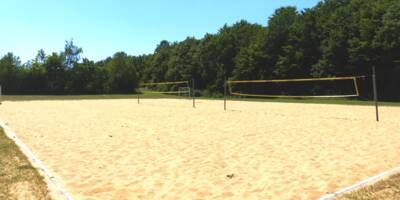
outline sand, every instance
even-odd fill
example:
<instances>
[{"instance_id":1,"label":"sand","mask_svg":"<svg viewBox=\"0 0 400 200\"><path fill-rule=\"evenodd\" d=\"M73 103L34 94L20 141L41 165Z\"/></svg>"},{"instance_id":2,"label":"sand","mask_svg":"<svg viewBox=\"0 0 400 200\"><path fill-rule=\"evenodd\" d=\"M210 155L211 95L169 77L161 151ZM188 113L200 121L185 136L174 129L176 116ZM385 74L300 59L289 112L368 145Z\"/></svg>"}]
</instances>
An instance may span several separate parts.
<instances>
[{"instance_id":1,"label":"sand","mask_svg":"<svg viewBox=\"0 0 400 200\"><path fill-rule=\"evenodd\" d=\"M107 199L285 199L314 199L386 170L400 165L400 107L381 107L381 122L375 123L374 108L370 106L354 106L228 101L228 111L223 112L223 101L198 100L196 109L191 108L191 100L153 99L144 99L139 106L135 100L92 100L4 102L0 107L0 119L6 122L38 157L42 160L76 199L102 200Z\"/></svg>"}]
</instances>

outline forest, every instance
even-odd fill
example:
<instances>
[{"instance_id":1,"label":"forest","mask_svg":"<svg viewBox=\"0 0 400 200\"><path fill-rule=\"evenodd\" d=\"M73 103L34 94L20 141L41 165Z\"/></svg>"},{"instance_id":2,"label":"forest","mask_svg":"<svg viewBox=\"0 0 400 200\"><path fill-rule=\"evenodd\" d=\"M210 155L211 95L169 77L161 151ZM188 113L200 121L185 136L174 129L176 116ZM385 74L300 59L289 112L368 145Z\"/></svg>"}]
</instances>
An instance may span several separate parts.
<instances>
[{"instance_id":1,"label":"forest","mask_svg":"<svg viewBox=\"0 0 400 200\"><path fill-rule=\"evenodd\" d=\"M36 57L25 63L21 63L19 57L10 52L0 58L0 82L4 94L97 94L120 93L136 93L139 83L185 80L195 80L196 88L205 96L216 96L223 92L224 77L230 80L245 80L355 76L370 76L372 67L376 66L379 96L383 100L400 100L400 0L326 0L320 2L313 8L298 11L295 7L283 7L276 10L273 15L265 19L265 24L254 24L243 20L231 25L223 25L216 34L206 34L200 39L189 37L180 42L161 41L152 54L135 56L120 52L97 62L81 57L83 49L70 40L66 41L63 52L47 53L39 49ZM367 91L365 98L372 97Z\"/></svg>"}]
</instances>

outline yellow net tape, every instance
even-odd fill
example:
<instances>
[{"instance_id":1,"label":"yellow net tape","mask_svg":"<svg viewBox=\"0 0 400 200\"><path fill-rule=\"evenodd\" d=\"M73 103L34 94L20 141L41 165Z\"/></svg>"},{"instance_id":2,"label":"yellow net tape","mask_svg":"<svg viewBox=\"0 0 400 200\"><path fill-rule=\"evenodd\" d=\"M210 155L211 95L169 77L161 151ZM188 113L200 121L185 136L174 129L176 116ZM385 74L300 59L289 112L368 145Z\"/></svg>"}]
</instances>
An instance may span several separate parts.
<instances>
[{"instance_id":1,"label":"yellow net tape","mask_svg":"<svg viewBox=\"0 0 400 200\"><path fill-rule=\"evenodd\" d=\"M282 82L298 82L315 81L321 81L338 80L352 80L356 78L357 77L332 77L328 78L314 78L296 79L289 79L271 80L250 80L232 81L227 81L227 83L265 83Z\"/></svg>"},{"instance_id":2,"label":"yellow net tape","mask_svg":"<svg viewBox=\"0 0 400 200\"><path fill-rule=\"evenodd\" d=\"M263 97L280 98L340 98L351 97L355 97L360 96L355 94L353 95L328 95L310 96L302 96L284 95L263 95L253 94L239 93L233 92L230 94L238 96L258 97Z\"/></svg>"},{"instance_id":3,"label":"yellow net tape","mask_svg":"<svg viewBox=\"0 0 400 200\"><path fill-rule=\"evenodd\" d=\"M344 80L353 80L353 81L355 88L355 94L345 95L316 95L304 96L298 95L300 96L294 95L272 95L254 94L240 93L236 92L232 92L230 87L230 93L231 95L242 96L254 97L281 98L337 98L354 97L358 97L359 95L359 90L357 82L357 77L353 76L354 77L341 77L319 78L314 78L296 79L292 79L270 80L251 80L231 81L227 81L228 84L243 83L270 83L291 82L297 82L318 81L323 81Z\"/></svg>"}]
</instances>

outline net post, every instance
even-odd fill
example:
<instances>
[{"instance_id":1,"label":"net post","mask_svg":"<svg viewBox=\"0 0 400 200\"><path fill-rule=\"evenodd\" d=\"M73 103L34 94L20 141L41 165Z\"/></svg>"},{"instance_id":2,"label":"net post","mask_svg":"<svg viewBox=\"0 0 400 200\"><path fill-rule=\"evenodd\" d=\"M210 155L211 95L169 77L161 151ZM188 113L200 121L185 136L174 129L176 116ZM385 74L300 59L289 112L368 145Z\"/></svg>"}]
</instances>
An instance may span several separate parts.
<instances>
[{"instance_id":1,"label":"net post","mask_svg":"<svg viewBox=\"0 0 400 200\"><path fill-rule=\"evenodd\" d=\"M187 98L190 99L191 91L190 82L188 81L186 81L186 85L188 90L189 90L189 93L187 93ZM185 94L185 96L186 96L186 95Z\"/></svg>"},{"instance_id":2,"label":"net post","mask_svg":"<svg viewBox=\"0 0 400 200\"><path fill-rule=\"evenodd\" d=\"M376 117L376 121L379 122L379 118L378 101L378 97L376 81L376 69L374 65L372 68L373 75L372 73L373 83L373 91L375 107Z\"/></svg>"},{"instance_id":3,"label":"net post","mask_svg":"<svg viewBox=\"0 0 400 200\"><path fill-rule=\"evenodd\" d=\"M226 75L224 78L224 109L226 112L226 100L227 96L226 98L227 92L227 86Z\"/></svg>"},{"instance_id":4,"label":"net post","mask_svg":"<svg viewBox=\"0 0 400 200\"><path fill-rule=\"evenodd\" d=\"M195 108L195 83L193 78L192 80L192 94L193 108Z\"/></svg>"},{"instance_id":5,"label":"net post","mask_svg":"<svg viewBox=\"0 0 400 200\"><path fill-rule=\"evenodd\" d=\"M354 77L353 80L355 86L356 96L360 96L360 94L357 82L357 77Z\"/></svg>"},{"instance_id":6,"label":"net post","mask_svg":"<svg viewBox=\"0 0 400 200\"><path fill-rule=\"evenodd\" d=\"M140 100L139 93L137 95L137 103L140 104Z\"/></svg>"}]
</instances>

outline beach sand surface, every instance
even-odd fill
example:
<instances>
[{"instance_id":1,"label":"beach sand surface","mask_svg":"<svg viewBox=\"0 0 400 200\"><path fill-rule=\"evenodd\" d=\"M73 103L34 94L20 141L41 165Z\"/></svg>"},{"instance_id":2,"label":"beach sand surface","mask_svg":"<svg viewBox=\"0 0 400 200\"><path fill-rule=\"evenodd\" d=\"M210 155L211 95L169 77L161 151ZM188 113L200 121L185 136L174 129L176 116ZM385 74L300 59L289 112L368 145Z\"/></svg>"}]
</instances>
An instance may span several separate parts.
<instances>
[{"instance_id":1,"label":"beach sand surface","mask_svg":"<svg viewBox=\"0 0 400 200\"><path fill-rule=\"evenodd\" d=\"M96 200L170 199L316 199L321 196L400 165L400 107L380 107L382 122L375 122L374 107L337 105L228 101L228 111L223 111L223 101L213 100L198 100L194 110L190 100L168 99L143 99L138 106L136 100L85 100L4 102L0 107L0 117L55 175L75 199Z\"/></svg>"}]
</instances>

